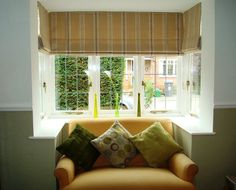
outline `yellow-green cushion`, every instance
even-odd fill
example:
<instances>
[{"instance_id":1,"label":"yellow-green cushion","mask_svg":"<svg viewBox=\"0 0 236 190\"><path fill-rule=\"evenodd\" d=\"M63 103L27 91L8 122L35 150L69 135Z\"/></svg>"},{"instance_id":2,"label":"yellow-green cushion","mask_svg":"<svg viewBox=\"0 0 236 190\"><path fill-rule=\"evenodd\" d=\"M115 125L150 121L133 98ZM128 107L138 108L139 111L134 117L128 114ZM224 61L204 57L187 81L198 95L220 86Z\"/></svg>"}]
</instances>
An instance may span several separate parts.
<instances>
[{"instance_id":1,"label":"yellow-green cushion","mask_svg":"<svg viewBox=\"0 0 236 190\"><path fill-rule=\"evenodd\" d=\"M91 141L91 142L95 148L96 147L98 151L106 157L110 162L113 166L118 167L124 168L127 164L136 154L136 149L134 146L128 139L131 136L129 132L117 121L110 127L110 128L97 138Z\"/></svg>"},{"instance_id":2,"label":"yellow-green cushion","mask_svg":"<svg viewBox=\"0 0 236 190\"><path fill-rule=\"evenodd\" d=\"M71 159L73 160L77 167L81 167L86 170L87 170L91 169L94 163L100 154L91 144L90 141L96 138L97 137L84 128L83 128L79 125L77 125L68 138L60 145L56 148L60 153L65 155Z\"/></svg>"},{"instance_id":3,"label":"yellow-green cushion","mask_svg":"<svg viewBox=\"0 0 236 190\"><path fill-rule=\"evenodd\" d=\"M165 163L173 154L177 152L182 151L182 148L177 144L169 133L161 126L160 122L156 122L143 131L134 136L129 138L142 155L147 162L149 166L154 167L159 167L165 164Z\"/></svg>"}]
</instances>

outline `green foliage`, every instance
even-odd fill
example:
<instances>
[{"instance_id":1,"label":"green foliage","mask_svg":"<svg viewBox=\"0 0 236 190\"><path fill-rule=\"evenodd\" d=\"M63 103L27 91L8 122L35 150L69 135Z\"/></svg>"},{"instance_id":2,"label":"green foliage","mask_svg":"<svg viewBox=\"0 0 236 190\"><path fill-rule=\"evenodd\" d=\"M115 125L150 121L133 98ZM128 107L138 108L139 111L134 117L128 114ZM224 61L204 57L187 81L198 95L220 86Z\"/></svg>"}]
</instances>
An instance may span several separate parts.
<instances>
[{"instance_id":1,"label":"green foliage","mask_svg":"<svg viewBox=\"0 0 236 190\"><path fill-rule=\"evenodd\" d=\"M88 109L88 98L89 90L88 81L88 77L84 70L88 70L88 57L81 57L65 55L57 55L55 58L55 72L56 106L56 110L84 110ZM118 92L119 101L122 94L122 88L124 69L124 57L101 57L100 74L100 100L102 109L114 109L115 105L115 92ZM111 71L111 79L103 72L108 70Z\"/></svg>"},{"instance_id":2,"label":"green foliage","mask_svg":"<svg viewBox=\"0 0 236 190\"><path fill-rule=\"evenodd\" d=\"M86 57L81 57L62 55L58 55L55 59L55 73L56 105L56 109L59 110L78 110L87 109L88 107L88 94L89 90L88 83L88 77L85 72L88 68L88 58Z\"/></svg>"},{"instance_id":3,"label":"green foliage","mask_svg":"<svg viewBox=\"0 0 236 190\"><path fill-rule=\"evenodd\" d=\"M123 77L125 66L125 62L124 57L101 57L100 62L100 101L101 109L114 109L115 107L115 98L117 92L118 94L118 102L120 102L120 98L122 94ZM103 72L105 71L110 71L111 73L111 78L110 78Z\"/></svg>"},{"instance_id":4,"label":"green foliage","mask_svg":"<svg viewBox=\"0 0 236 190\"><path fill-rule=\"evenodd\" d=\"M149 107L152 102L154 95L154 87L151 81L147 81L146 83L145 81L145 106L146 108Z\"/></svg>"}]
</instances>

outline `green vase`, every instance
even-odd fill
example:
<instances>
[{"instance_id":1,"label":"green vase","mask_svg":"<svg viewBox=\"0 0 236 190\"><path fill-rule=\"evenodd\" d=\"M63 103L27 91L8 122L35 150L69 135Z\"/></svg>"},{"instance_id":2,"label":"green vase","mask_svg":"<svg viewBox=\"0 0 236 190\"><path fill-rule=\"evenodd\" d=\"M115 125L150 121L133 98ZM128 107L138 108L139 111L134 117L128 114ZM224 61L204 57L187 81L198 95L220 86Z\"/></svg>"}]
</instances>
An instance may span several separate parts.
<instances>
[{"instance_id":1,"label":"green vase","mask_svg":"<svg viewBox=\"0 0 236 190\"><path fill-rule=\"evenodd\" d=\"M98 118L98 106L97 99L97 95L95 92L94 97L94 118Z\"/></svg>"},{"instance_id":2,"label":"green vase","mask_svg":"<svg viewBox=\"0 0 236 190\"><path fill-rule=\"evenodd\" d=\"M138 98L137 111L137 117L141 117L141 110L140 97L140 93L138 93Z\"/></svg>"},{"instance_id":3,"label":"green vase","mask_svg":"<svg viewBox=\"0 0 236 190\"><path fill-rule=\"evenodd\" d=\"M119 97L117 92L115 95L115 117L119 117Z\"/></svg>"}]
</instances>

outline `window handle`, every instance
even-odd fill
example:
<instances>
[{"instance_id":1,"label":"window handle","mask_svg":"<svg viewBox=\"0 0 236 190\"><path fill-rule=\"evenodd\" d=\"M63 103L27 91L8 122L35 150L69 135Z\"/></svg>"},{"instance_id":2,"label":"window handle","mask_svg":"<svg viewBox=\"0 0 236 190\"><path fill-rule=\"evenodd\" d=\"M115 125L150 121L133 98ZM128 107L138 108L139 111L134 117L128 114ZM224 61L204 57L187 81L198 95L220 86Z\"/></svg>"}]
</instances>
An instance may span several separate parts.
<instances>
[{"instance_id":1,"label":"window handle","mask_svg":"<svg viewBox=\"0 0 236 190\"><path fill-rule=\"evenodd\" d=\"M142 82L142 86L146 87L146 84L143 80Z\"/></svg>"},{"instance_id":2,"label":"window handle","mask_svg":"<svg viewBox=\"0 0 236 190\"><path fill-rule=\"evenodd\" d=\"M43 82L44 93L45 92L46 94L46 90L47 86L46 82Z\"/></svg>"},{"instance_id":3,"label":"window handle","mask_svg":"<svg viewBox=\"0 0 236 190\"><path fill-rule=\"evenodd\" d=\"M188 79L186 82L187 90L189 90L190 82Z\"/></svg>"}]
</instances>

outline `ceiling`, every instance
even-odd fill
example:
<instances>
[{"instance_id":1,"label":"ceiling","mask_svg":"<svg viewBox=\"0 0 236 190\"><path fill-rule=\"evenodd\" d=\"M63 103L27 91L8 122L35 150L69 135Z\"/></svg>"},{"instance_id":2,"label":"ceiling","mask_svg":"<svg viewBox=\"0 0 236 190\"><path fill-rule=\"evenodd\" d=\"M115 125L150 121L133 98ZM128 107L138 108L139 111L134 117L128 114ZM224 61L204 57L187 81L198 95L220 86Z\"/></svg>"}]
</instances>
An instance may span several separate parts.
<instances>
[{"instance_id":1,"label":"ceiling","mask_svg":"<svg viewBox=\"0 0 236 190\"><path fill-rule=\"evenodd\" d=\"M64 11L130 11L151 12L183 12L196 4L202 0L39 0L42 4L49 12Z\"/></svg>"}]
</instances>

